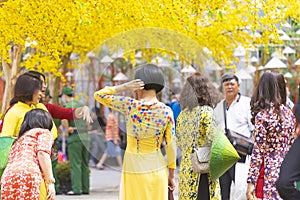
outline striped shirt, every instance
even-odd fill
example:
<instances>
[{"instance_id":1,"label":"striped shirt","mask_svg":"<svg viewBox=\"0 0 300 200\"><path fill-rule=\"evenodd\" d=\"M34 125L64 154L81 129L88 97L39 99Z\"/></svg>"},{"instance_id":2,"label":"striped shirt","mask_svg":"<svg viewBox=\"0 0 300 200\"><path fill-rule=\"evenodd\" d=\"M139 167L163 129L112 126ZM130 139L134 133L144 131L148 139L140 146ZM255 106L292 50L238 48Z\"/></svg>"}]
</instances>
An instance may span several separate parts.
<instances>
[{"instance_id":1,"label":"striped shirt","mask_svg":"<svg viewBox=\"0 0 300 200\"><path fill-rule=\"evenodd\" d=\"M112 140L119 139L118 128L118 120L116 116L112 113L109 113L108 118L107 116L106 132L106 140Z\"/></svg>"}]
</instances>

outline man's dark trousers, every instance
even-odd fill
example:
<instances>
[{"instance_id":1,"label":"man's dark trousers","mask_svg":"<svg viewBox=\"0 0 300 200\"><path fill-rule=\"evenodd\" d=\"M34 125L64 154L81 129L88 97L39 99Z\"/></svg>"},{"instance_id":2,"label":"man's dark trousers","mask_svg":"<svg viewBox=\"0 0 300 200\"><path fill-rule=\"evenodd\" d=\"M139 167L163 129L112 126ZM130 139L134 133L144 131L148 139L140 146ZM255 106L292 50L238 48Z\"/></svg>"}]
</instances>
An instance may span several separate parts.
<instances>
[{"instance_id":1,"label":"man's dark trousers","mask_svg":"<svg viewBox=\"0 0 300 200\"><path fill-rule=\"evenodd\" d=\"M233 181L235 181L235 165L234 165L219 178L221 190L221 194L222 200L229 200L230 198L230 190L232 182Z\"/></svg>"}]
</instances>

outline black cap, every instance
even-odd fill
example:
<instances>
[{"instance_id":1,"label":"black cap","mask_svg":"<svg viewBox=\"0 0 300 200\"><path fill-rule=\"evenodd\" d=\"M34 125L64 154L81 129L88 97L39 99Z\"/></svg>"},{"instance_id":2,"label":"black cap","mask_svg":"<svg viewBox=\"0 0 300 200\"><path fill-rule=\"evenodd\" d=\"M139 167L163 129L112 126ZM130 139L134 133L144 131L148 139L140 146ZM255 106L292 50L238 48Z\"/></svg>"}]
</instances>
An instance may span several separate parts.
<instances>
[{"instance_id":1,"label":"black cap","mask_svg":"<svg viewBox=\"0 0 300 200\"><path fill-rule=\"evenodd\" d=\"M235 79L238 83L239 81L239 80L237 76L233 73L231 72L227 72L229 73L226 73L222 76L221 81L222 83L228 81L233 80L231 79Z\"/></svg>"}]
</instances>

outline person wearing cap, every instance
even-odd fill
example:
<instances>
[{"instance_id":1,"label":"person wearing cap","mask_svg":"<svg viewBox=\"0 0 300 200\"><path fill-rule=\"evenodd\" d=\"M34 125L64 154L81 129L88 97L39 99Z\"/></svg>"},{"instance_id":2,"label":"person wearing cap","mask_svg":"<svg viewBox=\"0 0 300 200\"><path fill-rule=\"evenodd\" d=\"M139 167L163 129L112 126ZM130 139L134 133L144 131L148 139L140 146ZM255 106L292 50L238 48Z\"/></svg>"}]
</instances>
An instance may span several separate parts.
<instances>
[{"instance_id":1,"label":"person wearing cap","mask_svg":"<svg viewBox=\"0 0 300 200\"><path fill-rule=\"evenodd\" d=\"M251 137L254 127L251 121L250 98L247 97L240 94L239 90L239 86L240 86L238 77L234 73L228 72L222 76L221 80L223 91L225 95L225 99L221 100L216 106L214 110L216 116L217 124L225 129L225 125L224 110L225 108L227 129L234 131L243 135L247 137ZM232 182L235 181L235 165L223 174L220 178L222 200L230 200L230 190ZM241 159L239 162L245 162L246 156L244 155L240 155ZM245 182L245 189L246 187L246 180Z\"/></svg>"},{"instance_id":2,"label":"person wearing cap","mask_svg":"<svg viewBox=\"0 0 300 200\"><path fill-rule=\"evenodd\" d=\"M49 88L46 88L45 94L45 98L43 98L44 103L45 102L49 102L52 98L51 94L50 96L50 92Z\"/></svg>"},{"instance_id":3,"label":"person wearing cap","mask_svg":"<svg viewBox=\"0 0 300 200\"><path fill-rule=\"evenodd\" d=\"M127 146L125 152L119 194L119 199L126 200L159 199L168 199L168 188L173 191L175 187L174 173L176 166L176 146L175 125L171 108L158 100L157 95L164 87L164 76L160 68L155 65L147 64L137 68L134 75L134 80L115 86L107 86L100 90L95 92L94 97L100 103L125 115L126 123ZM136 92L137 99L126 96L115 95L120 94L126 91L131 92ZM165 146L167 159L165 159L160 149L163 140L167 141Z\"/></svg>"},{"instance_id":4,"label":"person wearing cap","mask_svg":"<svg viewBox=\"0 0 300 200\"><path fill-rule=\"evenodd\" d=\"M72 190L67 193L67 195L74 195L89 194L89 168L88 164L89 154L90 138L87 129L87 125L85 121L81 119L82 120L62 120L62 124L66 129L66 134L68 138L67 142L68 144L68 155L70 160L71 174L71 178ZM74 92L72 88L68 87L64 87L59 97L61 98L62 102L65 102L65 108L76 108L84 106L74 99Z\"/></svg>"}]
</instances>

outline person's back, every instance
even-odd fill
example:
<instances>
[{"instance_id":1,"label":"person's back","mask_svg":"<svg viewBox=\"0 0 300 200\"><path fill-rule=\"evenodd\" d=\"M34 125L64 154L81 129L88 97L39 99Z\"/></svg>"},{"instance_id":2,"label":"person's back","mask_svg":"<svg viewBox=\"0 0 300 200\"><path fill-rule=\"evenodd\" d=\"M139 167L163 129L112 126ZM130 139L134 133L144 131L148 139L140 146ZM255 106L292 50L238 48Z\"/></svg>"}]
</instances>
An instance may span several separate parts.
<instances>
[{"instance_id":1,"label":"person's back","mask_svg":"<svg viewBox=\"0 0 300 200\"><path fill-rule=\"evenodd\" d=\"M261 77L251 99L251 103L252 121L255 125L255 130L254 135L255 141L250 161L250 166L248 172L246 196L247 194L247 200L253 197L263 199L281 199L276 188L275 183L279 176L280 167L285 156L294 140L294 135L295 119L290 109L286 107L284 98L287 97L280 92L280 88L286 89L285 87L279 86L279 82L274 73L267 71Z\"/></svg>"},{"instance_id":2,"label":"person's back","mask_svg":"<svg viewBox=\"0 0 300 200\"><path fill-rule=\"evenodd\" d=\"M94 93L95 99L104 105L120 112L125 115L127 134L127 146L125 151L120 188L119 199L168 199L168 188L173 191L175 187L174 176L174 170L176 167L176 153L175 130L172 110L164 104L158 101L157 97L157 93L163 89L164 85L164 77L162 72L157 66L149 64L141 67L135 73L135 80L116 86L110 87L108 86ZM140 100L122 96L114 95L116 93L120 94L126 90L136 91L137 96ZM164 137L166 141L166 145L167 163L160 150L160 147Z\"/></svg>"},{"instance_id":3,"label":"person's back","mask_svg":"<svg viewBox=\"0 0 300 200\"><path fill-rule=\"evenodd\" d=\"M257 119L260 119L262 123L260 124L264 126L265 130L261 130L263 131L267 131L268 132L263 133L267 135L266 141L266 145L269 145L269 148L274 152L271 154L276 153L283 153L278 151L279 146L282 146L281 152L284 148L285 149L285 153L287 153L287 151L294 140L294 131L295 119L293 114L291 110L286 106L282 104L280 107L281 115L278 115L274 109L274 106L271 106L271 108L267 110L260 111L257 115Z\"/></svg>"},{"instance_id":4,"label":"person's back","mask_svg":"<svg viewBox=\"0 0 300 200\"><path fill-rule=\"evenodd\" d=\"M141 101L137 102L137 107L132 109L128 114L132 120L128 120L126 124L127 130L127 141L130 147L128 149L129 152L136 152L138 148L138 150L142 153L156 152L157 149L159 149L162 141L161 133L163 133L166 128L170 116L165 114L172 113L170 108L164 104L160 102L152 103L146 103ZM135 142L137 136L139 140L139 144ZM154 143L156 145L151 145Z\"/></svg>"}]
</instances>

